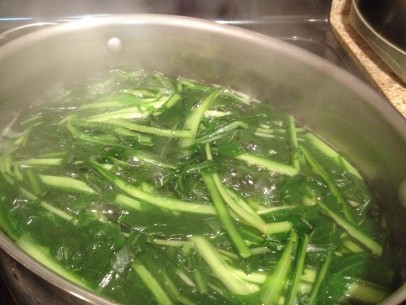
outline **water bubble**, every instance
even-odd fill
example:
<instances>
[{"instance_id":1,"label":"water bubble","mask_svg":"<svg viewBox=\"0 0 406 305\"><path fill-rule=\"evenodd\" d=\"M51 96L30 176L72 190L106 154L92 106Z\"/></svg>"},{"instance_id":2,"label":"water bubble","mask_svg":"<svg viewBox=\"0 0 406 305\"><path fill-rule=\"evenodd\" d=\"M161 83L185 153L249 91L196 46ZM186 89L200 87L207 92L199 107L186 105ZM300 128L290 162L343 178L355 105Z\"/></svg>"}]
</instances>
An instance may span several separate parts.
<instances>
[{"instance_id":1,"label":"water bubble","mask_svg":"<svg viewBox=\"0 0 406 305\"><path fill-rule=\"evenodd\" d=\"M107 47L109 51L117 53L117 52L121 52L124 48L124 43L118 38L116 37L112 37L114 38L109 39L107 43Z\"/></svg>"}]
</instances>

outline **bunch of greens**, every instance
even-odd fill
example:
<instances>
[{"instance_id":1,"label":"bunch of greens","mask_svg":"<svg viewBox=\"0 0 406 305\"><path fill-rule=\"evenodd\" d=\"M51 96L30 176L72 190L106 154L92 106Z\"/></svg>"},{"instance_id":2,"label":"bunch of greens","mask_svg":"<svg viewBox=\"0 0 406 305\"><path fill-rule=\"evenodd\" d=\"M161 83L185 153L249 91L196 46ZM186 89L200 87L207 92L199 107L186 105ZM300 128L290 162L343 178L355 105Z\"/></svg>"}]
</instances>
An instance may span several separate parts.
<instances>
[{"instance_id":1,"label":"bunch of greens","mask_svg":"<svg viewBox=\"0 0 406 305\"><path fill-rule=\"evenodd\" d=\"M340 155L290 117L235 91L180 78L176 79L151 71L113 69L96 82L51 94L48 100L24 114L3 134L0 161L0 226L22 248L42 263L71 281L125 304L193 305L202 304L374 304L385 298L393 289L393 278L384 220L359 173Z\"/></svg>"}]
</instances>

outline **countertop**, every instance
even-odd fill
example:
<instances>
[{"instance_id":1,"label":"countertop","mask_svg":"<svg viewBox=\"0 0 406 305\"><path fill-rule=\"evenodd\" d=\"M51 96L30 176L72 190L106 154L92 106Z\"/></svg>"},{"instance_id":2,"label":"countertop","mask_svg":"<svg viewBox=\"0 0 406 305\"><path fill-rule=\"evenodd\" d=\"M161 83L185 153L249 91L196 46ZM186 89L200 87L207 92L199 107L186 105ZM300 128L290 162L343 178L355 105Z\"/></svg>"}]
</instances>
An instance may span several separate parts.
<instances>
[{"instance_id":1,"label":"countertop","mask_svg":"<svg viewBox=\"0 0 406 305\"><path fill-rule=\"evenodd\" d=\"M370 84L374 87L406 118L406 84L391 71L390 69L371 48L359 35L350 23L349 16L351 5L351 0L333 0L330 15L330 21L334 34L339 41L346 49L355 62L364 73Z\"/></svg>"}]
</instances>

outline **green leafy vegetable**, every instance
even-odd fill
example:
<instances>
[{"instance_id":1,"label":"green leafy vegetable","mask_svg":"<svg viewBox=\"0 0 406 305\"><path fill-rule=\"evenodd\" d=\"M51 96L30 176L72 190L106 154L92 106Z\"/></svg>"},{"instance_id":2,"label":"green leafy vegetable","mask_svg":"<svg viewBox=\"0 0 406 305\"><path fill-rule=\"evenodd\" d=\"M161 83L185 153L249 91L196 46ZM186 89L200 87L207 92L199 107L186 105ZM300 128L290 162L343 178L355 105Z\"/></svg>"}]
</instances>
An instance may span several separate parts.
<instances>
[{"instance_id":1,"label":"green leafy vegetable","mask_svg":"<svg viewBox=\"0 0 406 305\"><path fill-rule=\"evenodd\" d=\"M182 78L175 79L153 71L112 69L95 81L51 94L39 105L20 113L18 119L3 133L0 157L0 228L25 251L50 269L71 281L124 304L246 305L358 304L371 304L381 301L396 288L387 231L366 183L356 169L337 152L289 116L238 92Z\"/></svg>"}]
</instances>

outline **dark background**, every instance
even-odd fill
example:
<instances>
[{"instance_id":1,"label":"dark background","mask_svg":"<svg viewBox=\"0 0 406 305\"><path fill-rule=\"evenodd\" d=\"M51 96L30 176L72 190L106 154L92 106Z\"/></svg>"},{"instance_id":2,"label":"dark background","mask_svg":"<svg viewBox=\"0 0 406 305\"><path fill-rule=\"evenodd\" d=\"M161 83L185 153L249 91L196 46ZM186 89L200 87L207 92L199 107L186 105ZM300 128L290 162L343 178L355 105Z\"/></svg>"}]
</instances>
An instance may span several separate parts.
<instances>
[{"instance_id":1,"label":"dark background","mask_svg":"<svg viewBox=\"0 0 406 305\"><path fill-rule=\"evenodd\" d=\"M13 305L15 304L13 299L6 286L2 278L0 276L0 304L3 305Z\"/></svg>"},{"instance_id":2,"label":"dark background","mask_svg":"<svg viewBox=\"0 0 406 305\"><path fill-rule=\"evenodd\" d=\"M124 0L107 1L101 0L89 0L85 1L75 0L66 1L50 0L36 0L36 1L24 0L2 1L0 3L0 17L37 17L74 16L88 14L158 13L196 16L209 19L221 17L224 18L236 18L248 16L283 15L301 15L308 14L317 15L324 14L329 10L332 0L204 0L132 0L134 1Z\"/></svg>"}]
</instances>

